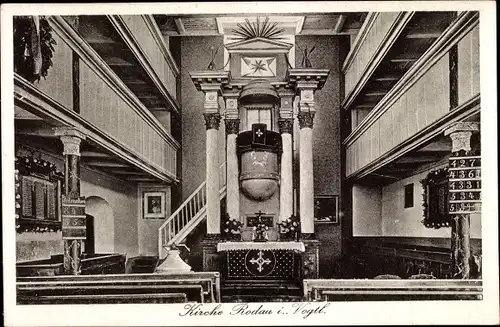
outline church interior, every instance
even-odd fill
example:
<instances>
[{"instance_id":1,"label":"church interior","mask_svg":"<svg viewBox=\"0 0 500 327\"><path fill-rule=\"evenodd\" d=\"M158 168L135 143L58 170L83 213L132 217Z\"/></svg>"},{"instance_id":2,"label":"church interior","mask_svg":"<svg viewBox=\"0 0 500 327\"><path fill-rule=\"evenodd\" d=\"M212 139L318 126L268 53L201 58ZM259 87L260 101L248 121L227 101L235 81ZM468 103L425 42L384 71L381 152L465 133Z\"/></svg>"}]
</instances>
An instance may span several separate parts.
<instances>
[{"instance_id":1,"label":"church interior","mask_svg":"<svg viewBox=\"0 0 500 327\"><path fill-rule=\"evenodd\" d=\"M481 170L479 54L479 13L474 11L404 12L347 12L284 14L236 14L29 16L14 16L15 185L17 304L29 304L236 302L482 299Z\"/></svg>"}]
</instances>

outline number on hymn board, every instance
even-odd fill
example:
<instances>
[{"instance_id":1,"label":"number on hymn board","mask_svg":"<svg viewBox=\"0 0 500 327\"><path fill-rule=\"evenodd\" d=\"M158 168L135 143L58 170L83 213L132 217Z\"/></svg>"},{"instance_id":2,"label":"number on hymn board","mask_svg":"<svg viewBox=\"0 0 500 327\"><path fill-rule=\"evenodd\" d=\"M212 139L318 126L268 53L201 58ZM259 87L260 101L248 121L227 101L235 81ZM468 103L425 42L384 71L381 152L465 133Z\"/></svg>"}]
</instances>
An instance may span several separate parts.
<instances>
[{"instance_id":1,"label":"number on hymn board","mask_svg":"<svg viewBox=\"0 0 500 327\"><path fill-rule=\"evenodd\" d=\"M481 165L481 159L479 158L456 158L456 159L452 157L449 162L449 166L455 168L463 168L476 167L480 167Z\"/></svg>"}]
</instances>

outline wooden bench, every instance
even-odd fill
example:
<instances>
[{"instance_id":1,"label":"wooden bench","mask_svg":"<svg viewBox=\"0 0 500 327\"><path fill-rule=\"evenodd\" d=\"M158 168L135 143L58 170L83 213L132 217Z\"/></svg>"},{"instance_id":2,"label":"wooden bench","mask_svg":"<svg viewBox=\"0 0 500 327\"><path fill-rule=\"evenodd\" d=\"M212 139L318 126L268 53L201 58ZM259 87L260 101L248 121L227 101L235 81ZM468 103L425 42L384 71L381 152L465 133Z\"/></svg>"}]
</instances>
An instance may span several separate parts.
<instances>
[{"instance_id":1,"label":"wooden bench","mask_svg":"<svg viewBox=\"0 0 500 327\"><path fill-rule=\"evenodd\" d=\"M131 296L128 294L96 294L74 295L55 295L33 296L28 296L24 295L18 296L17 301L18 304L125 304L137 304L146 303L151 304L174 303L183 303L188 302L185 293L156 293L154 294L135 294Z\"/></svg>"},{"instance_id":2,"label":"wooden bench","mask_svg":"<svg viewBox=\"0 0 500 327\"><path fill-rule=\"evenodd\" d=\"M121 254L95 254L91 256L82 256L81 265L82 263L81 274L84 275L109 274L118 274L125 273L125 268L126 256ZM21 262L16 263L16 272L18 277L43 276L48 276L63 275L64 271L63 266L63 255L54 255L49 259Z\"/></svg>"},{"instance_id":3,"label":"wooden bench","mask_svg":"<svg viewBox=\"0 0 500 327\"><path fill-rule=\"evenodd\" d=\"M170 275L162 274L124 274L64 276L18 277L16 282L18 299L18 304L26 304L26 300L35 303L65 303L62 297L67 297L71 303L88 303L89 299L95 299L94 295L110 295L110 298L104 297L102 301L127 301L121 298L141 296L137 302L116 302L120 303L171 303L172 299L168 297L162 297L158 294L170 294L180 293L185 295L186 301L203 303L208 302L220 302L220 278L218 272L198 272L192 273ZM101 301L98 297L95 301ZM166 302L154 302L156 301L168 301ZM46 302L52 300L55 302Z\"/></svg>"},{"instance_id":4,"label":"wooden bench","mask_svg":"<svg viewBox=\"0 0 500 327\"><path fill-rule=\"evenodd\" d=\"M477 280L424 279L406 280L389 279L383 280L353 280L341 279L337 280L331 279L307 279L303 281L304 301L388 301L423 300L482 300L482 280Z\"/></svg>"}]
</instances>

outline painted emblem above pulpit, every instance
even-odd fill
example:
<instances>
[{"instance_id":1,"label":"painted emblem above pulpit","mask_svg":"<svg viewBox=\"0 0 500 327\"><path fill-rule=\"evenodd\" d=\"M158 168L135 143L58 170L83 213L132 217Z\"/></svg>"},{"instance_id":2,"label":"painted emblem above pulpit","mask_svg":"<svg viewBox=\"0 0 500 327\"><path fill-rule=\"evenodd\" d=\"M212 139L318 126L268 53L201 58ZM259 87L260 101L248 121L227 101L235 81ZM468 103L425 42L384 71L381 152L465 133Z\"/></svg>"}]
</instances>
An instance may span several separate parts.
<instances>
[{"instance_id":1,"label":"painted emblem above pulpit","mask_svg":"<svg viewBox=\"0 0 500 327\"><path fill-rule=\"evenodd\" d=\"M282 79L285 77L288 66L288 55L294 44L283 42L284 37L282 37L283 29L278 28L276 23L270 23L268 17L261 21L257 16L256 22L251 22L247 19L245 24L238 24L238 28L234 29L233 34L230 38L233 42L225 45L230 57L230 68L233 79L261 78Z\"/></svg>"},{"instance_id":2,"label":"painted emblem above pulpit","mask_svg":"<svg viewBox=\"0 0 500 327\"><path fill-rule=\"evenodd\" d=\"M241 77L276 77L276 57L241 57Z\"/></svg>"}]
</instances>

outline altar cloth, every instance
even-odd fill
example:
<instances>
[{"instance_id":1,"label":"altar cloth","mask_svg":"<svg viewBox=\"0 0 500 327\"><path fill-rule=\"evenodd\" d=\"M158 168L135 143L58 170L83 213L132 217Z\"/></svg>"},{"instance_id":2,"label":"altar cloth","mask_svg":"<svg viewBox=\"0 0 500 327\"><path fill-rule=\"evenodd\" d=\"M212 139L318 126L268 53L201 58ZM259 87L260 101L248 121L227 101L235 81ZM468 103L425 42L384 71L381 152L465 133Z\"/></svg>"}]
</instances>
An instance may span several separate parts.
<instances>
[{"instance_id":1,"label":"altar cloth","mask_svg":"<svg viewBox=\"0 0 500 327\"><path fill-rule=\"evenodd\" d=\"M291 250L301 252L305 252L305 245L301 242L288 241L286 242L226 242L218 243L217 248L218 252L228 251L249 250Z\"/></svg>"}]
</instances>

